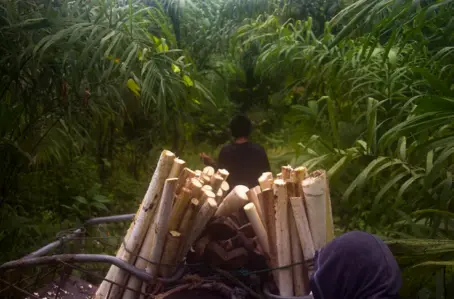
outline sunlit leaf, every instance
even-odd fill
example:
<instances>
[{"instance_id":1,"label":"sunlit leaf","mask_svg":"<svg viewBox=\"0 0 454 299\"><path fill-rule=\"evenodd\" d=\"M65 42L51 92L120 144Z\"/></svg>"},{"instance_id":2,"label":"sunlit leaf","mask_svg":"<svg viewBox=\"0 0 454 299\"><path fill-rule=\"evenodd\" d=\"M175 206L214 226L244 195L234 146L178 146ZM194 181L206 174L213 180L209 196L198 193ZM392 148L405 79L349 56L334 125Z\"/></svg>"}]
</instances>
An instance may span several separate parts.
<instances>
[{"instance_id":1,"label":"sunlit leaf","mask_svg":"<svg viewBox=\"0 0 454 299\"><path fill-rule=\"evenodd\" d=\"M128 79L127 84L127 86L136 96L140 96L140 88L138 84L132 79Z\"/></svg>"},{"instance_id":2,"label":"sunlit leaf","mask_svg":"<svg viewBox=\"0 0 454 299\"><path fill-rule=\"evenodd\" d=\"M183 80L186 86L191 87L194 85L194 84L190 77L186 75L184 75L183 78Z\"/></svg>"},{"instance_id":3,"label":"sunlit leaf","mask_svg":"<svg viewBox=\"0 0 454 299\"><path fill-rule=\"evenodd\" d=\"M181 70L177 65L173 64L172 65L172 69L174 72L175 73L180 73L181 71Z\"/></svg>"}]
</instances>

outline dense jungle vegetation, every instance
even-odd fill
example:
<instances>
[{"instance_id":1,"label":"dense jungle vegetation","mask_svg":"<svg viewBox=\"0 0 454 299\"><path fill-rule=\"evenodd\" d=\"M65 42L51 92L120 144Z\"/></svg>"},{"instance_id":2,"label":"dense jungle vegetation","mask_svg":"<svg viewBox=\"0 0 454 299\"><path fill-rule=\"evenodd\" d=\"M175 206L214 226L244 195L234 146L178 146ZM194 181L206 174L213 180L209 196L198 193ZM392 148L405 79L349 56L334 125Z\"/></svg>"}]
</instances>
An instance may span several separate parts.
<instances>
[{"instance_id":1,"label":"dense jungle vegetation","mask_svg":"<svg viewBox=\"0 0 454 299\"><path fill-rule=\"evenodd\" d=\"M117 0L0 0L0 262L19 257L55 238L59 231L74 227L91 217L135 212L148 184L157 156L164 147L174 151L195 168L201 166L197 153L204 151L214 154L229 138L228 121L235 112L247 112L255 126L253 139L265 145L274 168L284 163L328 170L337 231L361 229L398 241L389 241L404 271L405 284L401 295L425 298L447 298L454 295L454 204L453 199L454 143L454 6L453 0L316 0L312 1L278 0Z\"/></svg>"}]
</instances>

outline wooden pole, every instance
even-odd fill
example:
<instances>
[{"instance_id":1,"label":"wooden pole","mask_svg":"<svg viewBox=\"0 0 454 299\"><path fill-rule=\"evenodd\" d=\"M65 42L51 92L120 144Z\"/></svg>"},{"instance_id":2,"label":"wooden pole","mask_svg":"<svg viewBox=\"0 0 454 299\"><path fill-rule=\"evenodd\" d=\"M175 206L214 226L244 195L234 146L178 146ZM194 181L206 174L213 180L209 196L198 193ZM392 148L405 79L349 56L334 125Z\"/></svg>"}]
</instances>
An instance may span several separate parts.
<instances>
[{"instance_id":1,"label":"wooden pole","mask_svg":"<svg viewBox=\"0 0 454 299\"><path fill-rule=\"evenodd\" d=\"M256 209L262 223L264 222L263 209L257 195L255 188L250 188L246 193L246 194L248 198L251 203L254 203L255 209Z\"/></svg>"},{"instance_id":2,"label":"wooden pole","mask_svg":"<svg viewBox=\"0 0 454 299\"><path fill-rule=\"evenodd\" d=\"M181 240L181 236L180 232L171 230L167 235L165 244L161 261L161 265L159 269L160 275L163 277L167 277L171 276L174 272L179 261L176 260Z\"/></svg>"},{"instance_id":3,"label":"wooden pole","mask_svg":"<svg viewBox=\"0 0 454 299\"><path fill-rule=\"evenodd\" d=\"M208 175L210 177L214 175L215 173L215 172L214 168L210 166L206 166L202 171L202 173Z\"/></svg>"},{"instance_id":4,"label":"wooden pole","mask_svg":"<svg viewBox=\"0 0 454 299\"><path fill-rule=\"evenodd\" d=\"M217 193L216 194L215 198L217 205L220 205L223 199L223 194L224 196L222 189L219 189Z\"/></svg>"},{"instance_id":5,"label":"wooden pole","mask_svg":"<svg viewBox=\"0 0 454 299\"><path fill-rule=\"evenodd\" d=\"M198 216L198 211L202 201L194 198L191 200L191 204L185 214L180 226L179 230L181 233L180 247L178 249L176 254L179 263L184 256L185 256L187 252L183 253L182 250L185 245L189 240L196 221L196 217Z\"/></svg>"},{"instance_id":6,"label":"wooden pole","mask_svg":"<svg viewBox=\"0 0 454 299\"><path fill-rule=\"evenodd\" d=\"M146 269L148 264L148 260L158 264L160 260L165 241L165 237L168 231L168 227L169 219L171 214L173 201L178 180L178 178L168 178L165 183L157 213L154 221L147 232L147 234L143 243L138 257L135 263L135 267L142 270ZM143 282L133 275L129 277L128 288L123 295L123 299L132 299L136 297L137 293L132 290L140 291L142 283ZM152 275L157 275L158 266L153 264L148 266L153 268Z\"/></svg>"},{"instance_id":7,"label":"wooden pole","mask_svg":"<svg viewBox=\"0 0 454 299\"><path fill-rule=\"evenodd\" d=\"M210 182L213 192L215 192L216 193L220 188L224 180L224 179L221 175L217 174L216 174L211 177L211 184Z\"/></svg>"},{"instance_id":8,"label":"wooden pole","mask_svg":"<svg viewBox=\"0 0 454 299\"><path fill-rule=\"evenodd\" d=\"M245 186L241 185L237 185L224 199L221 204L217 210L215 215L218 217L221 216L228 216L233 213L237 212L241 209L249 202L246 193L249 189Z\"/></svg>"},{"instance_id":9,"label":"wooden pole","mask_svg":"<svg viewBox=\"0 0 454 299\"><path fill-rule=\"evenodd\" d=\"M305 178L307 174L307 169L304 167L296 167L298 168L294 169L291 176L293 181L297 184L298 192L295 196L302 196L303 192L302 187L302 183Z\"/></svg>"},{"instance_id":10,"label":"wooden pole","mask_svg":"<svg viewBox=\"0 0 454 299\"><path fill-rule=\"evenodd\" d=\"M223 177L224 181L226 180L229 175L229 172L225 169L218 169L216 173L217 174Z\"/></svg>"},{"instance_id":11,"label":"wooden pole","mask_svg":"<svg viewBox=\"0 0 454 299\"><path fill-rule=\"evenodd\" d=\"M244 210L252 226L255 233L258 238L259 243L262 249L265 254L265 256L269 256L269 243L267 233L258 213L258 211L254 203L251 202L244 206Z\"/></svg>"},{"instance_id":12,"label":"wooden pole","mask_svg":"<svg viewBox=\"0 0 454 299\"><path fill-rule=\"evenodd\" d=\"M326 203L327 199L326 180L324 175L324 171L315 171L308 176L303 182L303 190L306 206L306 210L309 222L309 226L311 231L314 244L316 250L320 249L326 245L327 228L326 211L327 210Z\"/></svg>"},{"instance_id":13,"label":"wooden pole","mask_svg":"<svg viewBox=\"0 0 454 299\"><path fill-rule=\"evenodd\" d=\"M182 172L179 177L179 179L177 185L177 195L180 193L182 188L186 185L186 181L196 176L195 172L188 168L184 168Z\"/></svg>"},{"instance_id":14,"label":"wooden pole","mask_svg":"<svg viewBox=\"0 0 454 299\"><path fill-rule=\"evenodd\" d=\"M187 235L187 231L189 231L190 230L198 211L199 205L199 200L195 198L192 198L189 206L184 215L179 227L179 230L183 236L183 237Z\"/></svg>"},{"instance_id":15,"label":"wooden pole","mask_svg":"<svg viewBox=\"0 0 454 299\"><path fill-rule=\"evenodd\" d=\"M117 273L120 269L115 266L111 266L105 278L107 280L103 280L103 281L100 285L95 295L95 299L104 299L108 296L111 285L113 286L109 281L113 281L114 280ZM125 240L129 239L132 232L133 227L132 223L128 230L124 239ZM139 213L141 209L139 208L136 214L135 219ZM122 248L123 244L122 243L119 252ZM109 282L109 283L110 284L106 284L106 282ZM124 251L124 246L123 248Z\"/></svg>"},{"instance_id":16,"label":"wooden pole","mask_svg":"<svg viewBox=\"0 0 454 299\"><path fill-rule=\"evenodd\" d=\"M264 172L258 179L258 181L261 189L263 190L268 189L272 189L273 181L273 176L271 172Z\"/></svg>"},{"instance_id":17,"label":"wooden pole","mask_svg":"<svg viewBox=\"0 0 454 299\"><path fill-rule=\"evenodd\" d=\"M277 188L277 192L276 221L277 258L278 267L288 266L292 264L292 259L289 227L288 212L289 207L288 198L285 182L279 179L274 181L274 184ZM278 278L278 287L281 296L293 296L293 272L291 267L277 270Z\"/></svg>"},{"instance_id":18,"label":"wooden pole","mask_svg":"<svg viewBox=\"0 0 454 299\"><path fill-rule=\"evenodd\" d=\"M326 243L328 243L333 240L335 236L334 231L334 227L332 209L332 205L330 195L330 191L328 179L325 170L324 172L323 170L326 184L325 194L326 204L327 209L326 210Z\"/></svg>"},{"instance_id":19,"label":"wooden pole","mask_svg":"<svg viewBox=\"0 0 454 299\"><path fill-rule=\"evenodd\" d=\"M221 185L221 189L223 192L223 194L227 194L229 191L230 187L227 181L224 181Z\"/></svg>"},{"instance_id":20,"label":"wooden pole","mask_svg":"<svg viewBox=\"0 0 454 299\"><path fill-rule=\"evenodd\" d=\"M294 292L295 296L300 296L307 295L307 282L304 275L304 267L303 263L304 261L302 249L298 235L298 231L296 225L295 219L293 215L291 204L289 202L288 211L290 236L291 246L292 262L293 282ZM300 197L302 192L300 180L296 172L292 170L288 173L289 169L282 167L282 173L286 172L285 176L289 177L286 182L287 194L289 199L295 197Z\"/></svg>"},{"instance_id":21,"label":"wooden pole","mask_svg":"<svg viewBox=\"0 0 454 299\"><path fill-rule=\"evenodd\" d=\"M177 158L174 161L169 175L168 178L178 178L183 170L186 163L184 160Z\"/></svg>"},{"instance_id":22,"label":"wooden pole","mask_svg":"<svg viewBox=\"0 0 454 299\"><path fill-rule=\"evenodd\" d=\"M211 185L203 185L202 189L203 191L208 190L209 191L213 191L213 187L212 189Z\"/></svg>"},{"instance_id":23,"label":"wooden pole","mask_svg":"<svg viewBox=\"0 0 454 299\"><path fill-rule=\"evenodd\" d=\"M173 200L176 187L177 180L172 179L168 179L165 184L160 206L155 223L150 229L147 235L151 234L153 236L152 241L149 247L147 245L149 244L144 244L144 246L147 246L149 251L151 250L149 258L152 262L159 263L161 257L165 239L165 237L168 231L168 227L169 219L171 214L172 206L173 205L169 204ZM156 268L157 269L156 265L149 264L150 273L157 274Z\"/></svg>"},{"instance_id":24,"label":"wooden pole","mask_svg":"<svg viewBox=\"0 0 454 299\"><path fill-rule=\"evenodd\" d=\"M188 236L183 243L179 252L179 256L178 261L181 261L185 257L191 246L197 239L205 228L210 219L214 216L217 206L216 201L212 198L208 198L203 204L196 216L194 225L188 233Z\"/></svg>"},{"instance_id":25,"label":"wooden pole","mask_svg":"<svg viewBox=\"0 0 454 299\"><path fill-rule=\"evenodd\" d=\"M290 200L291 205L296 226L297 227L298 235L303 252L304 259L306 263L309 274L308 277L312 276L313 270L313 259L315 255L315 247L314 247L312 235L310 230L306 212L304 202L304 198L298 197L291 197Z\"/></svg>"},{"instance_id":26,"label":"wooden pole","mask_svg":"<svg viewBox=\"0 0 454 299\"><path fill-rule=\"evenodd\" d=\"M187 185L187 187L190 191L191 189L191 196L194 198L198 198L201 196L202 192L202 190L201 190L203 186L201 182L196 178L191 178L193 179L190 179Z\"/></svg>"},{"instance_id":27,"label":"wooden pole","mask_svg":"<svg viewBox=\"0 0 454 299\"><path fill-rule=\"evenodd\" d=\"M258 192L255 190L258 190L254 188L256 193L259 204L260 208L261 206L262 216L262 221L265 225L265 218L266 218L265 214L265 210L263 196L262 191Z\"/></svg>"},{"instance_id":28,"label":"wooden pole","mask_svg":"<svg viewBox=\"0 0 454 299\"><path fill-rule=\"evenodd\" d=\"M277 248L276 243L277 245L276 236L276 219L275 206L277 202L277 199L271 189L264 189L262 193L264 212L265 223L264 224L268 235L269 249L269 264L271 268L277 267ZM278 277L277 273L273 270L273 276L277 285L278 282Z\"/></svg>"},{"instance_id":29,"label":"wooden pole","mask_svg":"<svg viewBox=\"0 0 454 299\"><path fill-rule=\"evenodd\" d=\"M286 181L286 180L290 179L291 174L292 170L293 170L291 166L287 165L289 166L282 166L281 168L282 180Z\"/></svg>"},{"instance_id":30,"label":"wooden pole","mask_svg":"<svg viewBox=\"0 0 454 299\"><path fill-rule=\"evenodd\" d=\"M156 210L156 207L159 203L160 196L164 182L170 173L175 156L171 151L164 150L161 155L147 191L136 215L134 220L131 224L125 239L117 253L116 257L131 264L135 258L134 254L137 254L144 239L148 228ZM121 296L121 288L117 285L104 280L96 291L95 298L100 299L106 298L109 293L119 294L117 298ZM127 273L117 267L112 265L109 270L107 277L121 285L126 284L127 277Z\"/></svg>"},{"instance_id":31,"label":"wooden pole","mask_svg":"<svg viewBox=\"0 0 454 299\"><path fill-rule=\"evenodd\" d=\"M212 198L214 199L216 195L211 191L209 190L203 190L201 197L200 195L200 200L201 204L205 203L205 202L208 198Z\"/></svg>"},{"instance_id":32,"label":"wooden pole","mask_svg":"<svg viewBox=\"0 0 454 299\"><path fill-rule=\"evenodd\" d=\"M293 265L292 270L293 274L293 278L294 296L303 296L309 293L306 288L306 285L304 273L304 262L303 253L299 238L295 220L293 214L291 207L289 207L289 219L290 233L291 243L292 263Z\"/></svg>"},{"instance_id":33,"label":"wooden pole","mask_svg":"<svg viewBox=\"0 0 454 299\"><path fill-rule=\"evenodd\" d=\"M179 226L186 211L190 203L191 197L191 190L187 189L188 188L183 188L179 196L178 196L173 208L172 211L169 222L169 230L178 230Z\"/></svg>"},{"instance_id":34,"label":"wooden pole","mask_svg":"<svg viewBox=\"0 0 454 299\"><path fill-rule=\"evenodd\" d=\"M211 181L211 176L206 175L208 174L202 173L199 178L201 181L203 185L209 185Z\"/></svg>"},{"instance_id":35,"label":"wooden pole","mask_svg":"<svg viewBox=\"0 0 454 299\"><path fill-rule=\"evenodd\" d=\"M290 180L288 180L285 184L287 189L288 197L297 197L302 195L299 193L298 184Z\"/></svg>"},{"instance_id":36,"label":"wooden pole","mask_svg":"<svg viewBox=\"0 0 454 299\"><path fill-rule=\"evenodd\" d=\"M294 169L295 178L297 182L301 182L305 179L307 172L307 171L306 167L298 167Z\"/></svg>"}]
</instances>

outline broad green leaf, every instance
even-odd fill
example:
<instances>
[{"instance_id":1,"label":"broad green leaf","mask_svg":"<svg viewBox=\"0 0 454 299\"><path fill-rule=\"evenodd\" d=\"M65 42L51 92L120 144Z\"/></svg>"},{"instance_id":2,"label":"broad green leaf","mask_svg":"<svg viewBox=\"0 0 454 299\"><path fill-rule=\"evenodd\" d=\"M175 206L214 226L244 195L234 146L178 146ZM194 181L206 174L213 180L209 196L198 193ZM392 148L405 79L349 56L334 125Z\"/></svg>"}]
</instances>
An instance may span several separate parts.
<instances>
[{"instance_id":1,"label":"broad green leaf","mask_svg":"<svg viewBox=\"0 0 454 299\"><path fill-rule=\"evenodd\" d=\"M97 202L106 203L110 202L109 198L103 195L98 194L93 197L93 200Z\"/></svg>"},{"instance_id":2,"label":"broad green leaf","mask_svg":"<svg viewBox=\"0 0 454 299\"><path fill-rule=\"evenodd\" d=\"M334 106L334 103L330 96L325 99L327 100L328 114L331 126L331 130L335 144L339 146L340 144L340 139L338 131L337 120L336 114Z\"/></svg>"},{"instance_id":3,"label":"broad green leaf","mask_svg":"<svg viewBox=\"0 0 454 299\"><path fill-rule=\"evenodd\" d=\"M422 97L417 100L417 104L418 104L416 111L417 113L438 112L454 112L454 98L435 96L425 96L427 97ZM444 87L447 88L449 87Z\"/></svg>"},{"instance_id":4,"label":"broad green leaf","mask_svg":"<svg viewBox=\"0 0 454 299\"><path fill-rule=\"evenodd\" d=\"M426 175L424 174L419 174L413 176L409 179L403 184L402 185L398 192L397 197L397 198L401 198L405 192L413 183L422 178Z\"/></svg>"},{"instance_id":5,"label":"broad green leaf","mask_svg":"<svg viewBox=\"0 0 454 299\"><path fill-rule=\"evenodd\" d=\"M442 172L442 168L446 166L447 161L454 153L454 148L447 148L440 154L433 164L432 168L425 178L425 187L427 188L439 177Z\"/></svg>"},{"instance_id":6,"label":"broad green leaf","mask_svg":"<svg viewBox=\"0 0 454 299\"><path fill-rule=\"evenodd\" d=\"M80 196L75 196L74 199L78 202L84 204L88 204L88 202L84 197Z\"/></svg>"},{"instance_id":7,"label":"broad green leaf","mask_svg":"<svg viewBox=\"0 0 454 299\"><path fill-rule=\"evenodd\" d=\"M327 173L327 177L330 178L331 178L337 174L349 161L348 156L344 156L336 162L336 164L331 167Z\"/></svg>"},{"instance_id":8,"label":"broad green leaf","mask_svg":"<svg viewBox=\"0 0 454 299\"><path fill-rule=\"evenodd\" d=\"M449 217L453 219L454 219L454 213L448 211L432 209L424 209L422 210L418 210L414 212L413 213L414 216L418 216L428 214L437 214L443 216Z\"/></svg>"},{"instance_id":9,"label":"broad green leaf","mask_svg":"<svg viewBox=\"0 0 454 299\"><path fill-rule=\"evenodd\" d=\"M108 212L109 212L109 210L106 206L106 205L100 202L95 202L91 205L93 206L100 210L102 210Z\"/></svg>"},{"instance_id":10,"label":"broad green leaf","mask_svg":"<svg viewBox=\"0 0 454 299\"><path fill-rule=\"evenodd\" d=\"M433 165L434 151L432 150L428 152L426 158L426 170L425 170L427 174L431 172Z\"/></svg>"},{"instance_id":11,"label":"broad green leaf","mask_svg":"<svg viewBox=\"0 0 454 299\"><path fill-rule=\"evenodd\" d=\"M385 194L389 190L400 181L400 180L409 175L408 173L404 172L402 173L400 173L391 178L384 186L382 186L380 190L375 197L374 201L374 205L377 205Z\"/></svg>"},{"instance_id":12,"label":"broad green leaf","mask_svg":"<svg viewBox=\"0 0 454 299\"><path fill-rule=\"evenodd\" d=\"M412 70L422 75L429 85L437 91L445 95L450 95L454 96L454 91L451 90L449 86L449 82L446 82L434 75L429 69L418 67L414 68Z\"/></svg>"},{"instance_id":13,"label":"broad green leaf","mask_svg":"<svg viewBox=\"0 0 454 299\"><path fill-rule=\"evenodd\" d=\"M414 268L419 267L450 267L454 266L454 261L428 261L426 262L420 263L416 265L413 266Z\"/></svg>"},{"instance_id":14,"label":"broad green leaf","mask_svg":"<svg viewBox=\"0 0 454 299\"><path fill-rule=\"evenodd\" d=\"M399 157L402 161L406 161L407 146L406 145L406 138L407 137L403 136L399 139L398 144L398 155Z\"/></svg>"},{"instance_id":15,"label":"broad green leaf","mask_svg":"<svg viewBox=\"0 0 454 299\"><path fill-rule=\"evenodd\" d=\"M376 143L377 111L377 105L378 101L372 98L368 98L367 101L367 136L368 152L371 153L375 152L376 147Z\"/></svg>"},{"instance_id":16,"label":"broad green leaf","mask_svg":"<svg viewBox=\"0 0 454 299\"><path fill-rule=\"evenodd\" d=\"M443 187L442 191L440 195L440 202L444 205L448 207L452 196L452 185L453 181L452 174L450 171L447 171L446 175L446 179L444 180Z\"/></svg>"},{"instance_id":17,"label":"broad green leaf","mask_svg":"<svg viewBox=\"0 0 454 299\"><path fill-rule=\"evenodd\" d=\"M362 187L368 178L368 176L370 172L375 167L384 161L385 161L389 158L386 157L378 157L378 158L372 161L355 179L350 185L345 192L343 196L343 200L348 200L353 191L357 188L358 188Z\"/></svg>"},{"instance_id":18,"label":"broad green leaf","mask_svg":"<svg viewBox=\"0 0 454 299\"><path fill-rule=\"evenodd\" d=\"M371 174L370 176L373 177L377 175L384 170L385 170L392 166L396 165L403 164L403 161L402 161L398 159L394 159L381 165L375 169L374 170Z\"/></svg>"},{"instance_id":19,"label":"broad green leaf","mask_svg":"<svg viewBox=\"0 0 454 299\"><path fill-rule=\"evenodd\" d=\"M367 153L368 146L367 142L366 142L363 140L356 140L355 143L355 145L359 146L363 151L365 153Z\"/></svg>"}]
</instances>

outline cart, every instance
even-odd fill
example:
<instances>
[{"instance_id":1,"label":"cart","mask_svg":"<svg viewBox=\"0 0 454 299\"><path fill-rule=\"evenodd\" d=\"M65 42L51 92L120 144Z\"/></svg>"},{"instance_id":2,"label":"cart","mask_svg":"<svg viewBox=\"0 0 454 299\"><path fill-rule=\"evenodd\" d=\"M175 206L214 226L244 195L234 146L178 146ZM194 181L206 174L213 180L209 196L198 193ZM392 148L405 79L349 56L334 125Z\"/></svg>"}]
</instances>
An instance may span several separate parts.
<instances>
[{"instance_id":1,"label":"cart","mask_svg":"<svg viewBox=\"0 0 454 299\"><path fill-rule=\"evenodd\" d=\"M94 247L103 253L107 251L115 252L122 237L109 236L109 226L114 226L124 222L129 222L133 219L135 214L126 214L114 216L94 218L85 222L81 227L64 232L54 241L20 259L8 262L0 266L0 298L82 299L94 298L97 287L105 278L105 274L110 266L114 265L128 272L143 281L157 281L150 274L109 254L90 254L85 252L92 252ZM238 278L220 269L208 269L204 266L199 270L197 265L185 265L179 267L171 278L157 278L160 286L159 290L150 292L136 291L138 298L207 298L239 298L263 298L256 292ZM123 284L122 289L128 288Z\"/></svg>"}]
</instances>

